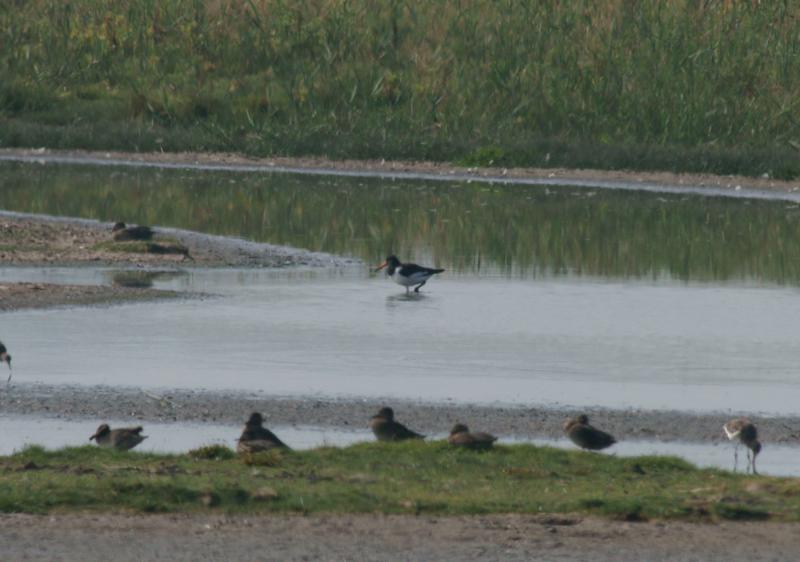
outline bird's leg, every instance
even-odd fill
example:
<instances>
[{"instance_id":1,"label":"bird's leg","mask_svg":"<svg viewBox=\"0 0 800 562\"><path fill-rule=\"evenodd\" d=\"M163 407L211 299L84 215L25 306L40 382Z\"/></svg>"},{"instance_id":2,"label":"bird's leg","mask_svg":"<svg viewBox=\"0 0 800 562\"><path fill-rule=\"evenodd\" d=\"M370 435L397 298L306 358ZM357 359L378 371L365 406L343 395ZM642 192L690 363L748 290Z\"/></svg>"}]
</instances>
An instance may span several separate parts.
<instances>
[{"instance_id":1,"label":"bird's leg","mask_svg":"<svg viewBox=\"0 0 800 562\"><path fill-rule=\"evenodd\" d=\"M737 442L734 449L734 472L736 472L738 467L738 449L739 445Z\"/></svg>"},{"instance_id":2,"label":"bird's leg","mask_svg":"<svg viewBox=\"0 0 800 562\"><path fill-rule=\"evenodd\" d=\"M751 467L751 453L749 447L746 452L747 462L747 464L746 473L750 473Z\"/></svg>"},{"instance_id":3,"label":"bird's leg","mask_svg":"<svg viewBox=\"0 0 800 562\"><path fill-rule=\"evenodd\" d=\"M752 461L752 470L754 475L755 475L759 474L757 472L755 462L756 464L756 456L757 455L753 454Z\"/></svg>"},{"instance_id":4,"label":"bird's leg","mask_svg":"<svg viewBox=\"0 0 800 562\"><path fill-rule=\"evenodd\" d=\"M406 294L408 295L410 291L409 286L404 287L406 288Z\"/></svg>"},{"instance_id":5,"label":"bird's leg","mask_svg":"<svg viewBox=\"0 0 800 562\"><path fill-rule=\"evenodd\" d=\"M418 293L420 288L427 283L425 282L427 281L423 281L423 282L416 286L417 287L413 290Z\"/></svg>"}]
</instances>

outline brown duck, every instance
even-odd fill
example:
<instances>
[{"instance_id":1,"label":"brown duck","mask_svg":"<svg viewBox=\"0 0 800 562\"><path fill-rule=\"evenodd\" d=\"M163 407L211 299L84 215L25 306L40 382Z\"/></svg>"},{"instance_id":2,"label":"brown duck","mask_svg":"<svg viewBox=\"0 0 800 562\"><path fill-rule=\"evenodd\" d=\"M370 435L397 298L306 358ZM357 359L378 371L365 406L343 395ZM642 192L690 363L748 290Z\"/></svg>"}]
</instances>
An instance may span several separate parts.
<instances>
[{"instance_id":1,"label":"brown duck","mask_svg":"<svg viewBox=\"0 0 800 562\"><path fill-rule=\"evenodd\" d=\"M150 227L144 226L128 226L123 222L116 222L112 228L112 235L114 240L119 241L144 240L151 240L155 232Z\"/></svg>"},{"instance_id":2,"label":"brown duck","mask_svg":"<svg viewBox=\"0 0 800 562\"><path fill-rule=\"evenodd\" d=\"M89 438L90 441L94 439L98 446L106 448L115 448L119 450L129 450L133 448L143 441L147 436L140 435L143 429L141 426L129 428L121 428L113 430L106 424L102 424L98 428L95 434Z\"/></svg>"},{"instance_id":3,"label":"brown duck","mask_svg":"<svg viewBox=\"0 0 800 562\"><path fill-rule=\"evenodd\" d=\"M240 454L260 452L278 448L289 450L291 449L284 443L273 433L269 430L263 427L263 416L259 413L254 411L246 423L237 445L237 450Z\"/></svg>"},{"instance_id":4,"label":"brown duck","mask_svg":"<svg viewBox=\"0 0 800 562\"><path fill-rule=\"evenodd\" d=\"M451 445L476 450L483 450L490 449L497 438L490 434L482 432L470 432L467 426L463 424L457 424L451 429L448 441Z\"/></svg>"},{"instance_id":5,"label":"brown duck","mask_svg":"<svg viewBox=\"0 0 800 562\"><path fill-rule=\"evenodd\" d=\"M568 419L563 426L565 432L571 441L583 449L594 450L602 450L616 443L615 438L611 435L590 425L587 415L582 414L574 418Z\"/></svg>"},{"instance_id":6,"label":"brown duck","mask_svg":"<svg viewBox=\"0 0 800 562\"><path fill-rule=\"evenodd\" d=\"M410 439L424 439L425 436L417 433L409 429L402 424L394 420L394 413L392 408L384 407L374 416L370 420L370 427L379 441L398 441Z\"/></svg>"},{"instance_id":7,"label":"brown duck","mask_svg":"<svg viewBox=\"0 0 800 562\"><path fill-rule=\"evenodd\" d=\"M734 471L736 471L738 463L738 448L741 443L748 448L747 456L748 466L747 470L752 469L753 474L757 474L756 465L756 456L760 453L762 446L758 438L757 429L755 425L746 418L742 417L730 420L722 426L725 434L729 440L734 440L738 439L734 451Z\"/></svg>"}]
</instances>

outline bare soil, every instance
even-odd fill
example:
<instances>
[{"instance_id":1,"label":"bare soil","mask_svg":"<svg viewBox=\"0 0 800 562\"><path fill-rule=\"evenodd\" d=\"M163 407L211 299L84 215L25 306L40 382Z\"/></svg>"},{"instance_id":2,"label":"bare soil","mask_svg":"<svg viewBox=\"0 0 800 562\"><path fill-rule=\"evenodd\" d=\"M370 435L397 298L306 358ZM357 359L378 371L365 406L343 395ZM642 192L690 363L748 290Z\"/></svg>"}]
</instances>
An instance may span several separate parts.
<instances>
[{"instance_id":1,"label":"bare soil","mask_svg":"<svg viewBox=\"0 0 800 562\"><path fill-rule=\"evenodd\" d=\"M360 515L271 516L86 514L44 516L0 515L0 556L7 560L59 560L108 561L183 560L200 561L223 560L448 560L649 561L653 562L691 560L738 562L796 560L800 545L800 524L768 523L764 524L728 522L716 524L664 523L633 523L564 516L510 515L455 517Z\"/></svg>"},{"instance_id":2,"label":"bare soil","mask_svg":"<svg viewBox=\"0 0 800 562\"><path fill-rule=\"evenodd\" d=\"M112 265L143 268L236 267L280 267L293 265L334 266L351 263L355 261L326 254L285 247L170 228L154 228L155 234L153 242L185 247L190 255L127 251L114 251L129 248L130 244L109 246L113 241L111 228L113 224L90 220L0 212L0 265L53 266L97 266Z\"/></svg>"},{"instance_id":3,"label":"bare soil","mask_svg":"<svg viewBox=\"0 0 800 562\"><path fill-rule=\"evenodd\" d=\"M46 283L5 283L0 285L0 312L34 308L48 308L56 306L68 306L101 305L125 302L147 301L163 298L171 298L188 295L173 291L163 290L141 287L130 287L115 285L101 286L65 285Z\"/></svg>"}]
</instances>

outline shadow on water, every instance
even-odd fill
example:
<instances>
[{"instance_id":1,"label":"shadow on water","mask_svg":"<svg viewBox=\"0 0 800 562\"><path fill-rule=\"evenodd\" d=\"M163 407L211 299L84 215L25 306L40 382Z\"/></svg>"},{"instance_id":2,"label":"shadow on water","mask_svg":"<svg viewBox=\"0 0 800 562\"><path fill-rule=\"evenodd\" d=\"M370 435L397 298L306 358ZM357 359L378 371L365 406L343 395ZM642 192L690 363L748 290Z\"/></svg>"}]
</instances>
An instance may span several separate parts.
<instances>
[{"instance_id":1,"label":"shadow on water","mask_svg":"<svg viewBox=\"0 0 800 562\"><path fill-rule=\"evenodd\" d=\"M430 296L422 293L417 293L413 292L406 293L400 293L388 295L386 298L386 305L387 309L396 308L402 306L406 303L423 303L431 298Z\"/></svg>"},{"instance_id":2,"label":"shadow on water","mask_svg":"<svg viewBox=\"0 0 800 562\"><path fill-rule=\"evenodd\" d=\"M378 179L176 170L163 170L1 163L2 207L8 210L169 226L360 257L370 263L380 261L390 249L405 260L438 265L456 274L497 274L510 278L576 276L703 281L751 280L800 285L800 206L783 201L743 200L692 195L592 190L573 187L508 186L461 182L386 181Z\"/></svg>"}]
</instances>

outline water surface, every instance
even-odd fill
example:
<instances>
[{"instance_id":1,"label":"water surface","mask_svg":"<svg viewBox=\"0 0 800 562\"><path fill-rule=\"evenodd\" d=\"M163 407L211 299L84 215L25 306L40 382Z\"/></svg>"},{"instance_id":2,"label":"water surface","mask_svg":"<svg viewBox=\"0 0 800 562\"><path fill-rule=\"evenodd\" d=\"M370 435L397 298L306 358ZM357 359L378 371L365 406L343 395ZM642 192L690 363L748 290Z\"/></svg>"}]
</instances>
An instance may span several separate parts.
<instances>
[{"instance_id":1,"label":"water surface","mask_svg":"<svg viewBox=\"0 0 800 562\"><path fill-rule=\"evenodd\" d=\"M764 412L797 415L800 343L795 335L800 309L800 209L794 203L680 195L468 183L437 183L263 174L0 164L0 191L5 209L173 226L356 256L374 264L390 251L448 270L410 298L401 288L364 268L279 270L194 270L153 279L154 286L215 293L222 298L113 307L18 312L1 315L0 334L15 356L15 377L36 382L234 389L289 395L396 397L442 400ZM0 281L110 282L114 270L94 269L0 267Z\"/></svg>"}]
</instances>

